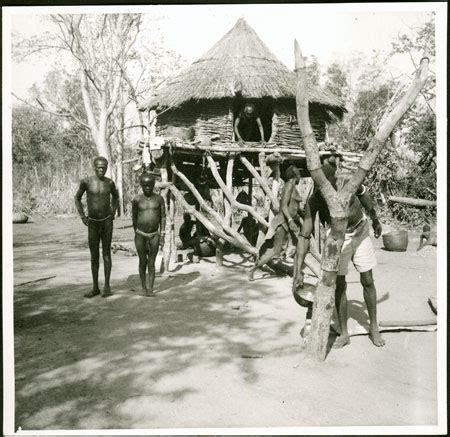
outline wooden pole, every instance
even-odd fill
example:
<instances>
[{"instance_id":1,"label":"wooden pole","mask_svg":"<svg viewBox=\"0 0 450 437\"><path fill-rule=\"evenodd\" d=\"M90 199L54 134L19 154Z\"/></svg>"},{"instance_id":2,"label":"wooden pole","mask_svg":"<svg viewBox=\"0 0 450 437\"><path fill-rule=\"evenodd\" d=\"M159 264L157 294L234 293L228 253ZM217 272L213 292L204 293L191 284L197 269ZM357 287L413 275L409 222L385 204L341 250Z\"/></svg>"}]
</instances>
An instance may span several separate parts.
<instances>
[{"instance_id":1,"label":"wooden pole","mask_svg":"<svg viewBox=\"0 0 450 437\"><path fill-rule=\"evenodd\" d=\"M171 197L168 189L163 189L162 195L166 202L166 224L165 233L169 237L165 239L163 250L163 255L160 269L160 273L164 273L169 271L170 264L171 246L171 241L170 236L172 227L170 209L170 203ZM161 173L161 179L163 183L168 185L169 181L168 182L167 160L168 158L166 156L160 169Z\"/></svg>"},{"instance_id":2,"label":"wooden pole","mask_svg":"<svg viewBox=\"0 0 450 437\"><path fill-rule=\"evenodd\" d=\"M217 236L223 238L224 233L229 234L229 239L227 239L230 243L248 252L253 254L253 248L237 231L227 224L223 217L216 211L207 204L193 184L189 180L175 165L172 160L170 167L174 174L181 179L194 196L199 204L201 209L212 216L216 222L218 227L220 227L220 234L216 233Z\"/></svg>"},{"instance_id":3,"label":"wooden pole","mask_svg":"<svg viewBox=\"0 0 450 437\"><path fill-rule=\"evenodd\" d=\"M232 206L248 212L260 223L267 228L269 226L268 222L250 206L241 203L236 201L236 200L223 181L217 170L216 164L213 158L209 155L207 155L207 159L213 176L220 187L230 202Z\"/></svg>"},{"instance_id":4,"label":"wooden pole","mask_svg":"<svg viewBox=\"0 0 450 437\"><path fill-rule=\"evenodd\" d=\"M174 185L170 185L169 189L173 194L178 203L187 211L191 214L207 228L210 233L215 235L220 238L234 245L240 246L236 241L222 230L212 224L210 220L209 220L192 206L188 204L181 193ZM249 253L253 255L257 255L257 249L253 247L248 243L244 249Z\"/></svg>"},{"instance_id":5,"label":"wooden pole","mask_svg":"<svg viewBox=\"0 0 450 437\"><path fill-rule=\"evenodd\" d=\"M268 184L266 178L262 174L262 170L260 175L251 163L243 156L238 157L242 163L256 180L257 180L261 187L269 198L272 204L272 208L275 214L279 211L280 205L277 196L273 193ZM261 160L260 163L261 166Z\"/></svg>"},{"instance_id":6,"label":"wooden pole","mask_svg":"<svg viewBox=\"0 0 450 437\"><path fill-rule=\"evenodd\" d=\"M272 183L272 197L278 198L279 189L280 185L280 164L277 162L272 165L273 182ZM269 221L273 219L275 213L271 210L269 214Z\"/></svg>"},{"instance_id":7,"label":"wooden pole","mask_svg":"<svg viewBox=\"0 0 450 437\"><path fill-rule=\"evenodd\" d=\"M233 195L233 177L234 159L234 155L229 155L227 163L226 184L229 190ZM224 194L222 193L224 197L224 206L225 218L224 216L225 223L231 227L233 223L232 206Z\"/></svg>"},{"instance_id":8,"label":"wooden pole","mask_svg":"<svg viewBox=\"0 0 450 437\"><path fill-rule=\"evenodd\" d=\"M175 229L175 200L173 195L170 191L170 204L169 208L170 222L170 232L169 236L170 244L170 257L173 262L176 262L176 252ZM174 185L176 181L176 175L172 172L171 178Z\"/></svg>"}]
</instances>

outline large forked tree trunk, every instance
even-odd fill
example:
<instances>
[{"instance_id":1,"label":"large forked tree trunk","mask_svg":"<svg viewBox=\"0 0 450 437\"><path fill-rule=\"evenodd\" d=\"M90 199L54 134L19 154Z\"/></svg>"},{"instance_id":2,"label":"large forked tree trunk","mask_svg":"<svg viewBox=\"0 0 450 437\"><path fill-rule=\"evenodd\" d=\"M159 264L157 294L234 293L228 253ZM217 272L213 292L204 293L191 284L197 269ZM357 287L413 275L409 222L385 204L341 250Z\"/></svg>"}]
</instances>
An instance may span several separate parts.
<instances>
[{"instance_id":1,"label":"large forked tree trunk","mask_svg":"<svg viewBox=\"0 0 450 437\"><path fill-rule=\"evenodd\" d=\"M395 126L411 106L426 82L429 60L425 57L421 60L420 65L413 82L409 89L393 109L383 117L374 136L359 163L356 171L348 182L340 190L336 191L324 175L321 165L317 143L309 119L305 63L298 43L295 40L295 68L297 79L296 99L297 105L297 117L303 140L308 169L314 182L319 188L321 193L327 204L331 218L331 228L326 240L322 256L321 269L322 273L315 296L310 334L307 339L306 346L307 353L322 360L326 358L330 322L334 306L334 298L339 258L344 239L348 216L348 207L351 199L369 171ZM296 265L296 272L302 267ZM294 276L294 287L297 280Z\"/></svg>"}]
</instances>

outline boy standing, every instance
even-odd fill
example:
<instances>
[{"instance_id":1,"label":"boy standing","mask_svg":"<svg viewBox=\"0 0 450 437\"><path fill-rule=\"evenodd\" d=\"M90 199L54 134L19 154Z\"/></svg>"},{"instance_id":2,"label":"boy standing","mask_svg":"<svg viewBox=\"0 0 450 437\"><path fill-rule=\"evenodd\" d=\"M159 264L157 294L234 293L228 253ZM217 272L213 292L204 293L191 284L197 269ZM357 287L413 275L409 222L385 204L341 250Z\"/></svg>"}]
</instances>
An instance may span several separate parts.
<instances>
[{"instance_id":1,"label":"boy standing","mask_svg":"<svg viewBox=\"0 0 450 437\"><path fill-rule=\"evenodd\" d=\"M88 228L88 240L91 256L91 267L93 282L93 290L83 296L90 298L100 294L98 283L99 257L99 246L101 240L104 265L105 283L104 290L101 297L106 297L111 296L110 283L110 278L112 265L111 258L111 245L113 229L113 220L119 205L119 194L113 181L105 176L108 165L108 161L104 157L98 156L93 160L95 175L82 180L75 195L75 204L78 211L83 222ZM85 215L81 200L85 191L87 198L87 209L88 215Z\"/></svg>"},{"instance_id":2,"label":"boy standing","mask_svg":"<svg viewBox=\"0 0 450 437\"><path fill-rule=\"evenodd\" d=\"M165 205L163 197L153 192L155 181L154 177L148 173L143 173L140 178L140 183L143 193L135 197L132 202L132 220L135 233L135 244L139 259L139 273L142 285L141 296L154 297L153 287L155 274L155 261L159 245L164 245L165 227ZM149 286L147 289L146 280L146 274L147 266L149 275Z\"/></svg>"}]
</instances>

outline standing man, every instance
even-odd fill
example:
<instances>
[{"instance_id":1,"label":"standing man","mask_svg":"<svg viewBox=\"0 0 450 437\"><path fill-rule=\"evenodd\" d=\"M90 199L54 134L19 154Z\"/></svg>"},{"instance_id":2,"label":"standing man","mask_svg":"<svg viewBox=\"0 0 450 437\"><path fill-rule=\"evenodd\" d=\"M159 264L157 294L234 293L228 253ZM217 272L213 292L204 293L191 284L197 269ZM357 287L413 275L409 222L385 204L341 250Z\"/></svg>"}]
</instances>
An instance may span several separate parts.
<instances>
[{"instance_id":1,"label":"standing man","mask_svg":"<svg viewBox=\"0 0 450 437\"><path fill-rule=\"evenodd\" d=\"M356 194L351 199L346 233L339 261L336 285L336 306L341 333L332 347L341 348L350 343L347 325L347 303L346 290L347 286L345 277L348 273L348 265L351 260L359 273L364 292L364 299L366 303L370 322L369 336L374 345L379 347L384 346L385 341L380 334L377 319L377 295L372 273L372 269L376 266L376 260L372 242L369 235L369 224L362 207L366 210L372 221L375 238L381 236L382 228L377 216L372 200L368 194L365 186L361 185ZM304 222L298 239L297 252L297 280L294 286L294 296L299 304L297 288L303 288L303 274L301 270L305 256L307 252L315 218L318 211L320 220L325 225L330 223L330 216L328 208L319 190L316 188L306 205ZM326 176L336 190L337 185L336 172L336 167L330 164L324 164L322 168Z\"/></svg>"},{"instance_id":2,"label":"standing man","mask_svg":"<svg viewBox=\"0 0 450 437\"><path fill-rule=\"evenodd\" d=\"M236 119L235 118L234 129L235 135L240 145L242 145L245 141L254 142L258 142L265 143L264 134L264 130L259 116L256 112L254 104L247 103Z\"/></svg>"},{"instance_id":3,"label":"standing man","mask_svg":"<svg viewBox=\"0 0 450 437\"><path fill-rule=\"evenodd\" d=\"M135 234L135 244L139 259L139 271L142 287L141 296L152 297L156 296L153 290L155 274L155 262L159 247L163 245L164 241L166 220L165 203L162 196L153 192L155 184L155 179L153 175L149 173L143 173L140 178L140 183L143 193L135 197L132 202L132 221ZM147 287L146 280L146 273L147 267L149 276L149 287Z\"/></svg>"},{"instance_id":4,"label":"standing man","mask_svg":"<svg viewBox=\"0 0 450 437\"><path fill-rule=\"evenodd\" d=\"M98 284L99 256L99 246L101 240L104 266L105 283L102 297L107 297L112 295L110 288L110 278L112 265L111 258L111 245L113 230L113 220L119 205L119 194L113 181L105 176L108 166L108 162L106 158L99 156L93 160L95 175L85 179L81 180L79 187L75 195L75 204L82 221L88 228L88 240L91 256L91 267L93 282L93 290L83 295L89 299L101 293ZM81 201L82 197L86 191L87 209L87 215L86 215Z\"/></svg>"}]
</instances>

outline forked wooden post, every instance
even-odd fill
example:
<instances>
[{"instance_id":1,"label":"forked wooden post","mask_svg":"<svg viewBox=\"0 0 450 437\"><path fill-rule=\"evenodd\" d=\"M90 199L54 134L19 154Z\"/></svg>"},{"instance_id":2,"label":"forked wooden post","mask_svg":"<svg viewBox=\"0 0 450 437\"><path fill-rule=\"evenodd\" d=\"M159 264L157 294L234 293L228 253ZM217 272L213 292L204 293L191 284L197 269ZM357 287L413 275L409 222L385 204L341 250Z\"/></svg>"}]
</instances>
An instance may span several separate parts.
<instances>
[{"instance_id":1,"label":"forked wooden post","mask_svg":"<svg viewBox=\"0 0 450 437\"><path fill-rule=\"evenodd\" d=\"M310 123L307 92L306 67L299 45L295 40L295 68L297 79L296 99L297 109L297 119L302 135L308 170L326 202L330 215L330 229L324 245L321 265L322 273L314 299L313 314L310 333L307 338L306 349L309 354L322 360L326 357L331 316L334 306L334 299L338 266L342 245L345 237L350 201L372 166L395 126L411 106L425 84L428 70L428 58L422 59L418 70L411 86L393 109L383 117L367 149L358 164L358 168L351 178L339 191L335 190L326 177L321 167L320 156L315 136ZM304 252L305 244L304 238L299 238L298 248ZM294 271L299 271L299 264ZM294 278L294 287L297 285Z\"/></svg>"}]
</instances>

